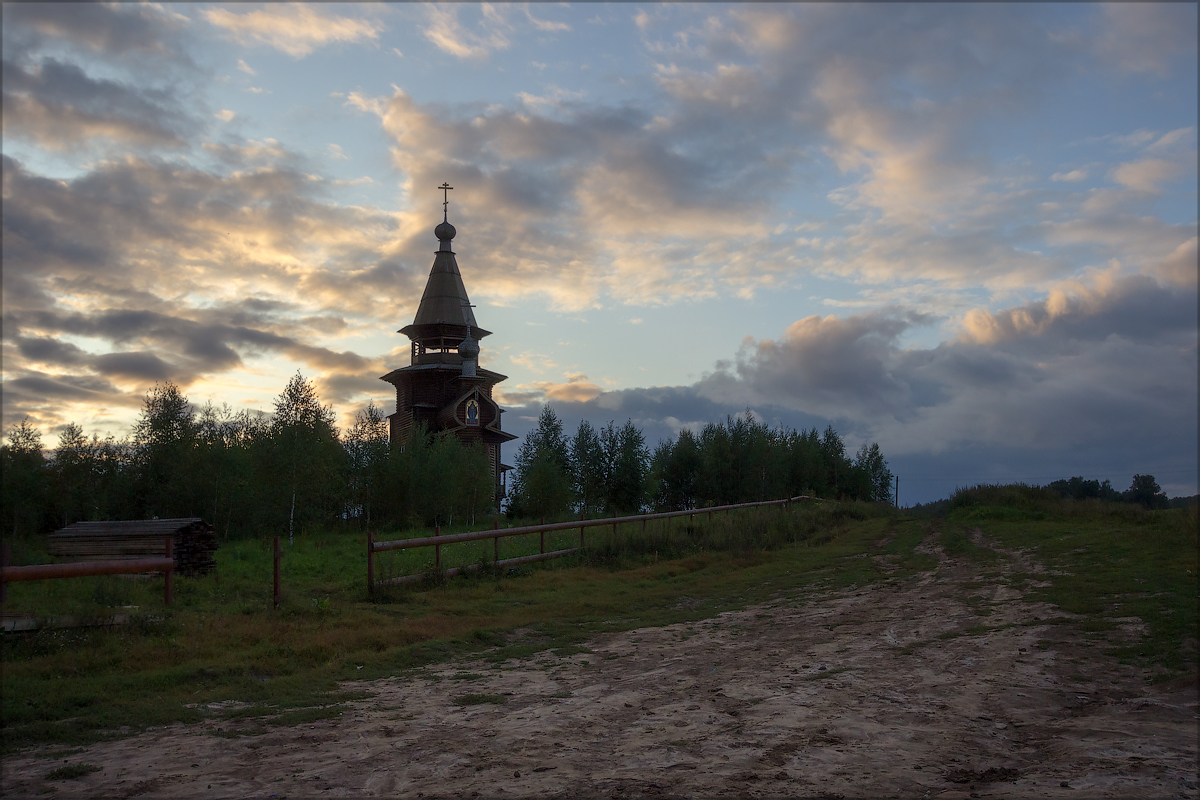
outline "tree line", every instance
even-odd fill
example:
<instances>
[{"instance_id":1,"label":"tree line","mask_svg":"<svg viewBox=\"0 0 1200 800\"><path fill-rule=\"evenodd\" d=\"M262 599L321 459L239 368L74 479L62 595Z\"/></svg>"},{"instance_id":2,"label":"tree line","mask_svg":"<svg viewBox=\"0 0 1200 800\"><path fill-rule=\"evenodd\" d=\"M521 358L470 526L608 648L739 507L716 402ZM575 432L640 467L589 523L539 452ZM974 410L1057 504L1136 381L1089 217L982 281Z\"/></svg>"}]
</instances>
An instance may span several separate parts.
<instances>
[{"instance_id":1,"label":"tree line","mask_svg":"<svg viewBox=\"0 0 1200 800\"><path fill-rule=\"evenodd\" d=\"M509 515L524 518L559 518L569 513L600 514L679 510L783 498L805 494L837 499L892 502L892 474L877 444L863 445L853 457L848 455L844 441L830 425L820 434L815 428L799 431L783 426L774 429L756 420L750 412L703 426L698 434L686 429L648 449L643 434L630 419L618 428L613 421L598 429L584 419L570 437L551 406L544 405L536 427L526 436L515 459L516 471L510 494Z\"/></svg>"},{"instance_id":2,"label":"tree line","mask_svg":"<svg viewBox=\"0 0 1200 800\"><path fill-rule=\"evenodd\" d=\"M493 511L492 476L484 448L417 427L403 447L389 447L387 420L373 402L359 412L350 428L339 432L331 406L322 404L314 384L297 373L275 399L272 414L207 403L197 409L171 381L150 389L131 432L124 438L89 436L74 422L61 429L56 447L47 453L38 431L25 420L10 429L0 452L3 509L0 526L5 534L47 532L78 521L194 517L213 522L221 536L242 536L268 531L291 535L310 525L391 528L472 523ZM549 404L520 447L506 511L512 517L528 518L676 510L810 494L826 497L891 502L891 475L877 445L864 445L853 458L832 426L821 432L766 427L749 413L704 426L697 434L687 429L650 449L633 421L596 428L585 420L569 438Z\"/></svg>"},{"instance_id":3,"label":"tree line","mask_svg":"<svg viewBox=\"0 0 1200 800\"><path fill-rule=\"evenodd\" d=\"M1115 490L1109 480L1086 480L1081 476L1053 481L1046 487L1057 492L1061 497L1079 500L1096 499L1111 502L1121 502L1138 504L1148 509L1164 509L1171 506L1171 502L1156 481L1153 475L1134 474L1130 488L1122 492Z\"/></svg>"},{"instance_id":4,"label":"tree line","mask_svg":"<svg viewBox=\"0 0 1200 800\"><path fill-rule=\"evenodd\" d=\"M78 521L194 517L212 521L222 536L242 536L268 531L291 535L309 525L373 525L393 528L461 522L487 515L492 506L492 479L488 459L480 445L465 447L456 438L415 431L403 448L389 448L387 420L372 402L345 432L339 432L331 406L322 404L313 383L296 374L275 400L273 414L206 404L197 410L174 383L157 384L147 395L132 432L124 438L87 436L79 424L66 425L47 459L39 432L25 420L10 430L0 452L4 512L0 521L5 534L46 532Z\"/></svg>"}]
</instances>

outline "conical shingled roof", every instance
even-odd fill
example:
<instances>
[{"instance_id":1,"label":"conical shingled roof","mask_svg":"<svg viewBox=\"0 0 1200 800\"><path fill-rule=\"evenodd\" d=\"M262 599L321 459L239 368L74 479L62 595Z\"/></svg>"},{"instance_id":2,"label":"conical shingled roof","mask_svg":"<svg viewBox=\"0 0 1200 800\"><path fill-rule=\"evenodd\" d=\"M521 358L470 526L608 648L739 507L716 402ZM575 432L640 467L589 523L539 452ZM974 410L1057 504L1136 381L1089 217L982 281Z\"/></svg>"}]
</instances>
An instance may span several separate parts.
<instances>
[{"instance_id":1,"label":"conical shingled roof","mask_svg":"<svg viewBox=\"0 0 1200 800\"><path fill-rule=\"evenodd\" d=\"M437 252L418 310L412 324L416 326L435 324L443 324L478 327L453 252L445 250Z\"/></svg>"},{"instance_id":2,"label":"conical shingled roof","mask_svg":"<svg viewBox=\"0 0 1200 800\"><path fill-rule=\"evenodd\" d=\"M441 241L417 312L412 324L399 330L414 340L424 335L442 335L434 332L444 330L437 326L469 327L473 336L477 339L490 333L478 327L459 270L451 244L456 232L454 227L444 220L435 229L435 234Z\"/></svg>"}]
</instances>

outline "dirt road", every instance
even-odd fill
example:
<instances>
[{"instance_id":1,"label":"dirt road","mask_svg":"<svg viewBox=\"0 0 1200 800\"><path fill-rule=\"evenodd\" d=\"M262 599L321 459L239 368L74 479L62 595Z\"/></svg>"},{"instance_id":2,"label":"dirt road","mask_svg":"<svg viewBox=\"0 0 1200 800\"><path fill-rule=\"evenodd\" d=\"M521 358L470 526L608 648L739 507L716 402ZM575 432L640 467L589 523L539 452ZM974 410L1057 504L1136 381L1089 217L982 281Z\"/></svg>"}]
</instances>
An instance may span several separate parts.
<instances>
[{"instance_id":1,"label":"dirt road","mask_svg":"<svg viewBox=\"0 0 1200 800\"><path fill-rule=\"evenodd\" d=\"M1197 710L1195 681L1151 687L1142 673L1101 654L1114 640L1089 641L1054 608L1024 600L1041 568L1020 553L1006 552L986 572L948 558L931 540L921 547L939 558L937 570L860 589L814 589L704 621L598 636L590 651L559 658L548 651L500 666L474 661L432 666L416 676L350 685L374 693L338 718L229 739L239 723L223 720L169 728L94 746L67 760L102 765L104 770L76 780L46 781L44 775L58 763L28 753L5 760L4 795L199 797L409 796L413 797L644 796L961 797L1197 797ZM1140 621L1128 618L1122 635L1137 637Z\"/></svg>"}]
</instances>

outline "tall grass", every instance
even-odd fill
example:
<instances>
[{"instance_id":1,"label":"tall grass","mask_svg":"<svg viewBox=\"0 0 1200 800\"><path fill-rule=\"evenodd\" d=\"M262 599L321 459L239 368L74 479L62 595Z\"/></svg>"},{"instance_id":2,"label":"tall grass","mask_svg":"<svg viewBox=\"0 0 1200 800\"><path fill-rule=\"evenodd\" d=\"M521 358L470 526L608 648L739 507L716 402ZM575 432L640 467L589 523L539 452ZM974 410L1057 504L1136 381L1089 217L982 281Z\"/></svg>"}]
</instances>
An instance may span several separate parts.
<instances>
[{"instance_id":1,"label":"tall grass","mask_svg":"<svg viewBox=\"0 0 1200 800\"><path fill-rule=\"evenodd\" d=\"M683 558L703 552L726 552L741 556L772 550L798 542L825 543L831 540L837 527L846 522L894 515L894 510L888 505L862 502L844 503L816 503L794 504L789 508L767 507L710 513L701 509L692 517L629 523L623 525L588 529L588 546L583 558L591 564L622 568L644 561L648 555L655 559Z\"/></svg>"},{"instance_id":2,"label":"tall grass","mask_svg":"<svg viewBox=\"0 0 1200 800\"><path fill-rule=\"evenodd\" d=\"M953 520L967 522L990 520L1001 521L1044 520L1054 518L1119 521L1144 523L1160 512L1150 511L1135 503L1113 502L1095 498L1080 500L1061 496L1053 489L1021 483L1007 484L982 484L957 488L946 503L930 504L935 510L935 515L944 515ZM1196 505L1182 511L1196 518Z\"/></svg>"}]
</instances>

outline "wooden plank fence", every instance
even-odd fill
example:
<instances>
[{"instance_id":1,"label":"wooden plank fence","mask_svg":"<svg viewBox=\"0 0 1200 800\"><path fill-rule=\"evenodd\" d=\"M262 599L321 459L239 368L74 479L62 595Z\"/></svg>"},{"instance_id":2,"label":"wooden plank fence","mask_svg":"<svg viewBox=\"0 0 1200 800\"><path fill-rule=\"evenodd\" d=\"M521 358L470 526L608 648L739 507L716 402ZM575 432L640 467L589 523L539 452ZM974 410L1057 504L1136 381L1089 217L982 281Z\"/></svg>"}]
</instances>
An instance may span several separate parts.
<instances>
[{"instance_id":1,"label":"wooden plank fence","mask_svg":"<svg viewBox=\"0 0 1200 800\"><path fill-rule=\"evenodd\" d=\"M374 575L374 555L379 552L430 547L435 548L435 570L447 578L480 568L478 564L442 569L441 558L441 546L457 543L492 539L494 543L492 567L503 568L561 557L579 552L586 546L585 533L586 528L611 525L615 534L618 525L641 521L644 525L651 520L663 520L707 514L711 520L713 513L758 507L777 506L787 507L794 501L814 499L806 495L786 499L736 504L678 511L604 518L582 519L564 522L504 528L495 527L489 530L440 535L440 527L436 527L434 536L375 542L372 533L368 531L367 548L367 586L373 598L375 586L417 583L425 578L423 573L376 581ZM499 559L499 542L501 538L531 534L540 533L540 550L539 554L503 559ZM575 547L545 552L545 532L579 529L579 545Z\"/></svg>"},{"instance_id":2,"label":"wooden plank fence","mask_svg":"<svg viewBox=\"0 0 1200 800\"><path fill-rule=\"evenodd\" d=\"M165 556L161 558L128 559L21 566L8 566L9 550L6 542L0 552L0 603L6 599L7 583L25 581L119 574L133 574L153 572L163 572L165 577L164 604L171 605L173 591L172 578L175 567L173 555L173 536L165 536Z\"/></svg>"}]
</instances>

